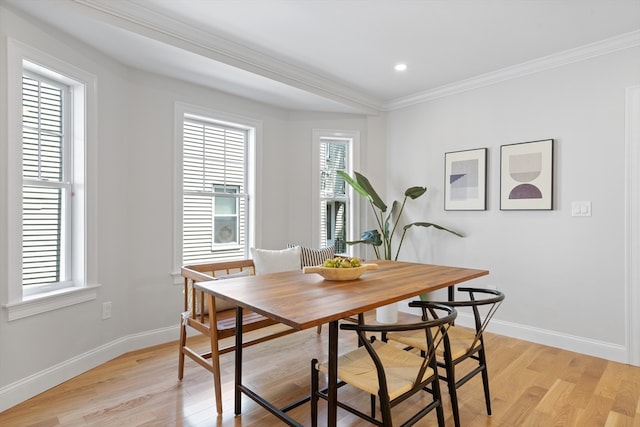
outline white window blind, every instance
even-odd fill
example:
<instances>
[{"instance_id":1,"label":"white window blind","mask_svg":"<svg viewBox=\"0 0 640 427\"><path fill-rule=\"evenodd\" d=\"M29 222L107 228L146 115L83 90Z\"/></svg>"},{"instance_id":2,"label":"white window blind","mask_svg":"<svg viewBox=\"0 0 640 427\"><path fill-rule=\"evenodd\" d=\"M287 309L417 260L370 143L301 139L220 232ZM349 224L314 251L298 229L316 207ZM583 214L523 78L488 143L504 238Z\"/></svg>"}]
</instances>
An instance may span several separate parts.
<instances>
[{"instance_id":1,"label":"white window blind","mask_svg":"<svg viewBox=\"0 0 640 427\"><path fill-rule=\"evenodd\" d=\"M23 187L23 280L23 286L57 283L68 280L67 250L70 215L69 207L71 186L67 176L68 158L65 147L64 107L69 88L64 85L34 74L24 74L23 79L23 126L22 149Z\"/></svg>"},{"instance_id":2,"label":"white window blind","mask_svg":"<svg viewBox=\"0 0 640 427\"><path fill-rule=\"evenodd\" d=\"M246 129L204 121L185 115L183 123L183 263L188 264L227 259L242 258L246 255L247 229L247 210L248 200L246 180L246 165L248 134Z\"/></svg>"}]
</instances>

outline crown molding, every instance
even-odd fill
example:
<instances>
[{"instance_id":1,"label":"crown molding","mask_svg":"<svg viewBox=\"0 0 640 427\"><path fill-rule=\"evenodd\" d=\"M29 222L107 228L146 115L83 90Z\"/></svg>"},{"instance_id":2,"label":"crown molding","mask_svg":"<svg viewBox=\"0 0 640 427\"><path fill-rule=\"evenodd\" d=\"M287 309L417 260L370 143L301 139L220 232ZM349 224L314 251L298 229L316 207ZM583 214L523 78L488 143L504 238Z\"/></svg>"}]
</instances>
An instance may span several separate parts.
<instances>
[{"instance_id":1,"label":"crown molding","mask_svg":"<svg viewBox=\"0 0 640 427\"><path fill-rule=\"evenodd\" d=\"M504 81L540 72L630 48L640 46L640 31L634 31L625 34L547 56L460 81L404 97L398 98L387 103L381 108L385 111L390 111L472 90Z\"/></svg>"},{"instance_id":2,"label":"crown molding","mask_svg":"<svg viewBox=\"0 0 640 427\"><path fill-rule=\"evenodd\" d=\"M365 114L378 114L384 111L391 111L468 91L600 56L640 45L640 30L635 31L536 59L456 82L385 102L355 90L346 83L342 83L304 68L304 64L296 64L277 58L277 53L264 53L242 44L225 38L217 34L197 28L177 19L148 8L137 2L115 2L108 0L70 0L77 12L92 15L102 21L135 33L200 55L351 107Z\"/></svg>"},{"instance_id":3,"label":"crown molding","mask_svg":"<svg viewBox=\"0 0 640 427\"><path fill-rule=\"evenodd\" d=\"M309 71L300 66L289 63L213 33L189 25L181 21L149 9L138 3L130 2L115 2L107 0L73 0L77 12L92 15L102 21L141 35L209 58L256 74L355 108L366 114L378 114L382 108L382 101L371 97L357 91L347 85Z\"/></svg>"}]
</instances>

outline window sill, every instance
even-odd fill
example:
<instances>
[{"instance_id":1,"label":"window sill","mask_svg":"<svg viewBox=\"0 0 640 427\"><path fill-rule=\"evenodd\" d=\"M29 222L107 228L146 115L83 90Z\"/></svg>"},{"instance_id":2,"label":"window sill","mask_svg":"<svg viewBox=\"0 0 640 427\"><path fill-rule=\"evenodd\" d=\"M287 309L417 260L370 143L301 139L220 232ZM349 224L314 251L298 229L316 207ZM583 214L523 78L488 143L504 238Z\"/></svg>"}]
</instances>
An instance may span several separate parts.
<instances>
[{"instance_id":1,"label":"window sill","mask_svg":"<svg viewBox=\"0 0 640 427\"><path fill-rule=\"evenodd\" d=\"M176 285L183 285L184 283L184 278L181 273L182 272L178 272L176 273L171 273L171 276L173 280L173 284Z\"/></svg>"},{"instance_id":2,"label":"window sill","mask_svg":"<svg viewBox=\"0 0 640 427\"><path fill-rule=\"evenodd\" d=\"M97 290L101 285L95 285L79 288L66 288L30 297L22 301L5 304L9 321L15 320L31 316L69 306L97 299Z\"/></svg>"}]
</instances>

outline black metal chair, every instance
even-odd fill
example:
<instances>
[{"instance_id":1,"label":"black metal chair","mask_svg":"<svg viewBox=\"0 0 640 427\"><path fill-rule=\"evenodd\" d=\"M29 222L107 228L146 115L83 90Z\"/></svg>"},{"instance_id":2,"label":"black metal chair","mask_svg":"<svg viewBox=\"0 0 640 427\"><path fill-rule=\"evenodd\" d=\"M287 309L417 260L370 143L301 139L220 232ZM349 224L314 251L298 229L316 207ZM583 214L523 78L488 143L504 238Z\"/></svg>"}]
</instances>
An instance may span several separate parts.
<instances>
[{"instance_id":1,"label":"black metal chair","mask_svg":"<svg viewBox=\"0 0 640 427\"><path fill-rule=\"evenodd\" d=\"M393 426L391 408L413 395L424 390L432 395L430 401L401 425L411 426L435 408L439 427L445 426L435 351L458 313L454 308L440 304L426 303L424 307L424 321L410 324L378 325L340 324L341 329L355 331L362 346L339 357L337 365L338 388L348 384L369 394L371 398L371 416L338 399L338 406L378 426ZM376 340L374 336L367 340L367 334L388 333L390 332L413 332L424 341L424 354L420 355L405 351L401 346ZM311 410L312 426L317 426L318 402L320 398L327 400L326 390L319 390L319 372L328 373L328 363L319 363L317 359L313 359L311 365L312 370L311 383ZM375 395L380 398L381 420L375 418Z\"/></svg>"},{"instance_id":2,"label":"black metal chair","mask_svg":"<svg viewBox=\"0 0 640 427\"><path fill-rule=\"evenodd\" d=\"M506 296L500 291L489 289L461 287L460 292L468 293L468 300L440 302L455 308L461 313L467 308L471 310L474 322L474 329L457 326L450 327L444 338L444 344L438 351L438 366L445 368L446 375L440 374L440 378L447 381L455 426L460 427L460 418L457 397L457 390L477 374L481 372L487 412L491 416L491 405L485 348L483 334L489 322ZM389 332L383 339L390 341L395 341L422 351L428 351L417 334L404 332ZM478 364L473 368L457 379L456 366L463 361L469 359L474 359ZM433 302L427 303L420 301L415 301L408 304L413 307L422 307L423 317L429 314L428 308Z\"/></svg>"}]
</instances>

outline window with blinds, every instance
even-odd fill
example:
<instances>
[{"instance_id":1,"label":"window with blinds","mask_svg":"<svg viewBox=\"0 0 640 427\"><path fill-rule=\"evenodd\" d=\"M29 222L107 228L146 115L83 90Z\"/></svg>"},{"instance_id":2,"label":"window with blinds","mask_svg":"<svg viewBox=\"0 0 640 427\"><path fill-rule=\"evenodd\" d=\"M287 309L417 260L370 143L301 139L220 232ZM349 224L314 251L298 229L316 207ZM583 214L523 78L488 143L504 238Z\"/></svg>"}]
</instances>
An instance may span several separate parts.
<instances>
[{"instance_id":1,"label":"window with blinds","mask_svg":"<svg viewBox=\"0 0 640 427\"><path fill-rule=\"evenodd\" d=\"M248 131L243 128L206 121L189 115L184 116L183 127L183 264L190 264L221 260L238 259L246 256L248 203L247 184L247 155Z\"/></svg>"},{"instance_id":2,"label":"window with blinds","mask_svg":"<svg viewBox=\"0 0 640 427\"><path fill-rule=\"evenodd\" d=\"M69 246L71 187L68 175L70 157L67 152L68 139L65 135L65 105L69 90L68 86L32 73L24 73L22 86L23 104L22 160L23 180L22 238L23 242L22 271L22 286L27 286L58 283L69 280L68 252Z\"/></svg>"},{"instance_id":3,"label":"window with blinds","mask_svg":"<svg viewBox=\"0 0 640 427\"><path fill-rule=\"evenodd\" d=\"M342 254L347 252L346 244L347 236L347 218L348 200L346 182L337 174L338 170L347 171L348 140L322 137L319 144L320 153L320 221L321 247L335 246L335 252Z\"/></svg>"}]
</instances>

